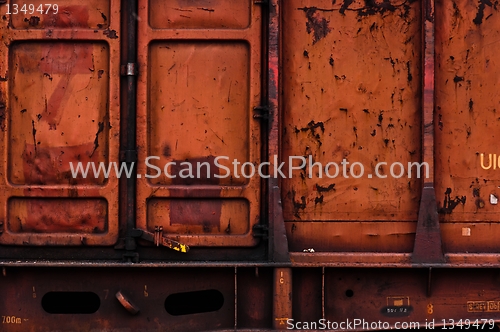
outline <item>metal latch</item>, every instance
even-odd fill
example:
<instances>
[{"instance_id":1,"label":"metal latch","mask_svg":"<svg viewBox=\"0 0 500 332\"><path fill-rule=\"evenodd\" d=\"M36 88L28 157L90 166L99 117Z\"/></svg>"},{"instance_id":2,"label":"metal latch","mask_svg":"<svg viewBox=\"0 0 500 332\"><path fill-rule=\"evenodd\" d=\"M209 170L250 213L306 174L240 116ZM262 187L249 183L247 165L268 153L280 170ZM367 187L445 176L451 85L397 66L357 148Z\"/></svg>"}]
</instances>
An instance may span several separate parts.
<instances>
[{"instance_id":1,"label":"metal latch","mask_svg":"<svg viewBox=\"0 0 500 332\"><path fill-rule=\"evenodd\" d=\"M188 245L182 244L174 240L167 238L163 236L163 226L155 226L155 231L154 233L146 231L139 229L134 229L132 233L133 237L142 239L146 241L154 243L154 245L167 247L176 251L187 253L190 249Z\"/></svg>"},{"instance_id":2,"label":"metal latch","mask_svg":"<svg viewBox=\"0 0 500 332\"><path fill-rule=\"evenodd\" d=\"M254 238L255 237L260 237L267 241L268 237L269 231L268 225L264 224L255 224L252 229Z\"/></svg>"},{"instance_id":3,"label":"metal latch","mask_svg":"<svg viewBox=\"0 0 500 332\"><path fill-rule=\"evenodd\" d=\"M125 65L121 65L120 68L120 72L121 76L134 76L138 75L138 68L137 64L133 63L128 63Z\"/></svg>"},{"instance_id":4,"label":"metal latch","mask_svg":"<svg viewBox=\"0 0 500 332\"><path fill-rule=\"evenodd\" d=\"M253 118L259 119L263 119L264 120L269 118L270 110L271 109L267 106L258 106L253 109L256 114L253 115Z\"/></svg>"}]
</instances>

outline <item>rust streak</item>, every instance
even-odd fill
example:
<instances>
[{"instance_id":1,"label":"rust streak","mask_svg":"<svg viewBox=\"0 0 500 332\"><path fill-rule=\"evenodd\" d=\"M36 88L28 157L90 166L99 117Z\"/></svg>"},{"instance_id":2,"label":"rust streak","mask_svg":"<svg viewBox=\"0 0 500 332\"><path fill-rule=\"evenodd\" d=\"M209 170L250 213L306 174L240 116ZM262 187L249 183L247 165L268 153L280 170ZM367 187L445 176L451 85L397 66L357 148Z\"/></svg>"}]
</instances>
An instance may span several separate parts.
<instances>
[{"instance_id":1,"label":"rust streak","mask_svg":"<svg viewBox=\"0 0 500 332\"><path fill-rule=\"evenodd\" d=\"M37 149L36 134L35 123L33 119L32 122L32 133L34 145L35 156L37 153Z\"/></svg>"},{"instance_id":2,"label":"rust streak","mask_svg":"<svg viewBox=\"0 0 500 332\"><path fill-rule=\"evenodd\" d=\"M96 136L94 142L94 146L93 150L90 155L90 157L92 157L94 153L99 146L99 134L101 134L104 130L104 122L99 122L98 125L98 130L96 134Z\"/></svg>"}]
</instances>

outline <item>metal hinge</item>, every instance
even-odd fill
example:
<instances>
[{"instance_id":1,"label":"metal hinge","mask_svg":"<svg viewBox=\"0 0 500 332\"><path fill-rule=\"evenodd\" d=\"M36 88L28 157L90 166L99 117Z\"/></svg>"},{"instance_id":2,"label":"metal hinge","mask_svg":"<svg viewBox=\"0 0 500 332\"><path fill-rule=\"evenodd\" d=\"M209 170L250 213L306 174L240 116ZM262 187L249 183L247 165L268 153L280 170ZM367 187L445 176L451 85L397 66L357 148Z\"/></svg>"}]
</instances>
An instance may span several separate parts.
<instances>
[{"instance_id":1,"label":"metal hinge","mask_svg":"<svg viewBox=\"0 0 500 332\"><path fill-rule=\"evenodd\" d=\"M257 224L252 227L253 236L262 238L265 240L267 240L268 239L269 231L268 225L264 224Z\"/></svg>"},{"instance_id":2,"label":"metal hinge","mask_svg":"<svg viewBox=\"0 0 500 332\"><path fill-rule=\"evenodd\" d=\"M122 76L137 76L138 74L138 65L135 63L127 63L126 65L121 65L120 70L121 77Z\"/></svg>"},{"instance_id":3,"label":"metal hinge","mask_svg":"<svg viewBox=\"0 0 500 332\"><path fill-rule=\"evenodd\" d=\"M254 108L254 112L257 113L253 115L253 118L259 119L263 119L265 120L269 118L270 110L269 106L258 106Z\"/></svg>"},{"instance_id":4,"label":"metal hinge","mask_svg":"<svg viewBox=\"0 0 500 332\"><path fill-rule=\"evenodd\" d=\"M177 241L167 238L163 236L163 226L155 226L155 233L148 232L140 229L133 229L132 234L133 238L139 238L152 243L157 246L164 246L179 252L187 253L190 249L188 245L182 244Z\"/></svg>"}]
</instances>

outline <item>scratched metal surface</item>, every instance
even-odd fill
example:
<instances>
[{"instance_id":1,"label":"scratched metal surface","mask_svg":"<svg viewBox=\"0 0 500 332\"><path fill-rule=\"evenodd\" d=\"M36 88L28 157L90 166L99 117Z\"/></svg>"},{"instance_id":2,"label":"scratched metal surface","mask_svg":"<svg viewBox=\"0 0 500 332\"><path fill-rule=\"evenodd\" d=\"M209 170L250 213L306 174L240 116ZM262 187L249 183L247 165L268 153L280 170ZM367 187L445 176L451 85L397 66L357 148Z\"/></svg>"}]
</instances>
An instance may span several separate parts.
<instances>
[{"instance_id":1,"label":"scratched metal surface","mask_svg":"<svg viewBox=\"0 0 500 332\"><path fill-rule=\"evenodd\" d=\"M138 178L137 213L137 227L150 230L162 225L165 235L191 246L253 246L258 242L251 234L252 226L259 222L261 190L259 176L248 179L234 173L232 161L260 163L261 143L261 123L253 117L253 108L260 105L261 91L261 7L249 1L225 2L213 1L194 2L180 0L168 2L140 2L139 10L138 58L140 67L137 102L138 126L137 135L139 161L149 156L158 156L160 160L152 160L151 164L159 166L163 174L157 178ZM219 156L227 156L229 160L220 159L218 163L231 169L231 177L217 179L215 175L225 176L226 171L217 167L214 159ZM186 174L184 161L192 163L195 178L180 178ZM153 175L157 172L139 163L138 173ZM177 178L168 178L163 172L164 167L169 161L177 164L168 167L168 172ZM210 171L203 165L198 177L197 162L209 163Z\"/></svg>"},{"instance_id":2,"label":"scratched metal surface","mask_svg":"<svg viewBox=\"0 0 500 332\"><path fill-rule=\"evenodd\" d=\"M282 180L282 198L289 239L293 250L301 250L309 246L326 250L410 250L417 217L421 181L415 177L409 179L407 172L400 179L390 178L388 166L382 166L381 173L389 176L385 179L376 178L374 170L376 162L402 162L405 166L409 162L419 162L421 153L421 34L420 3L411 1L393 1L368 5L361 1L346 1L333 4L329 1L312 1L303 0L283 2L283 161L290 156L304 156L324 165L331 161L340 165L340 175L333 179L318 177L318 166L310 173L307 169L294 172L293 178ZM341 161L344 157L349 163L360 162L365 166L365 175L361 178L343 178ZM342 224L323 223L327 221L343 221ZM390 226L376 223L381 221L391 222ZM374 178L366 178L371 173Z\"/></svg>"},{"instance_id":3,"label":"scratched metal surface","mask_svg":"<svg viewBox=\"0 0 500 332\"><path fill-rule=\"evenodd\" d=\"M437 1L436 7L436 113L434 118L436 138L436 193L443 231L444 245L448 251L489 252L498 252L498 245L496 239L500 234L498 198L500 198L500 183L498 142L499 118L497 112L500 100L498 93L498 73L500 69L500 62L497 55L499 50L500 28L499 15L496 2L460 1Z\"/></svg>"},{"instance_id":4,"label":"scratched metal surface","mask_svg":"<svg viewBox=\"0 0 500 332\"><path fill-rule=\"evenodd\" d=\"M118 236L118 194L116 177L72 179L69 162L106 162L117 159L118 151L119 123L118 89L119 41L115 31L119 28L118 2L76 4L54 2L59 5L58 14L51 12L41 15L35 20L26 13L6 16L6 5L0 7L1 14L0 31L3 41L0 46L0 101L6 108L1 108L0 121L1 134L0 151L3 157L0 163L0 219L3 223L0 243L22 245L113 245Z\"/></svg>"},{"instance_id":5,"label":"scratched metal surface","mask_svg":"<svg viewBox=\"0 0 500 332\"><path fill-rule=\"evenodd\" d=\"M110 0L103 1L97 0L82 2L78 0L67 0L63 2L50 2L50 4L59 4L58 13L53 13L52 10L47 11L46 1L38 0L27 2L16 0L10 2L12 9L15 4L21 10L26 3L27 5L28 15L23 13L10 16L13 29L34 29L57 28L64 28L69 29L77 27L96 29L105 29L109 27L110 13ZM34 12L30 14L29 4L34 4ZM37 10L41 4L44 9L42 14Z\"/></svg>"}]
</instances>

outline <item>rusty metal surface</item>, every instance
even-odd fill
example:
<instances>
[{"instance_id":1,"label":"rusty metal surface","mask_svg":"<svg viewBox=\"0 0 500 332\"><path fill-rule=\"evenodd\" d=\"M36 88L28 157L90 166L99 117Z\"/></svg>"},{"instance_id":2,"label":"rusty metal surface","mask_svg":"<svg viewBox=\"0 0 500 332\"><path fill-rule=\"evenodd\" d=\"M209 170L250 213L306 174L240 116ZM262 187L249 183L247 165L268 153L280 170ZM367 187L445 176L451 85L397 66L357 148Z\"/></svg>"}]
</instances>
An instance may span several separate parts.
<instances>
[{"instance_id":1,"label":"rusty metal surface","mask_svg":"<svg viewBox=\"0 0 500 332\"><path fill-rule=\"evenodd\" d=\"M290 300L286 304L288 317L296 322L317 322L321 319L337 322L359 319L369 322L386 322L392 326L397 322L419 322L422 328L432 320L438 326L453 321L482 319L498 321L500 295L496 286L500 277L497 269L459 269L460 273L452 269L427 269L407 269L297 268L293 269L222 268L152 269L146 273L139 269L6 268L1 277L0 290L9 301L0 302L1 331L46 331L122 331L126 329L137 331L163 331L270 330L279 328L270 314L274 304L272 285L280 280L281 272L288 278L284 296ZM114 295L119 292L126 295L127 303L132 302L139 311L132 316Z\"/></svg>"},{"instance_id":2,"label":"rusty metal surface","mask_svg":"<svg viewBox=\"0 0 500 332\"><path fill-rule=\"evenodd\" d=\"M279 330L286 330L287 326L286 322L292 315L292 297L293 293L292 288L293 283L292 276L292 268L274 268L273 285L273 324L274 329Z\"/></svg>"},{"instance_id":3,"label":"rusty metal surface","mask_svg":"<svg viewBox=\"0 0 500 332\"><path fill-rule=\"evenodd\" d=\"M302 0L283 2L283 145L282 159L287 162L288 156L304 156L325 165L329 162L340 164L343 158L350 162L361 162L365 167L365 176L359 179L338 177L333 179L319 178L317 166L309 178L309 170L296 171L293 178L282 180L282 195L285 220L298 225L312 236L321 236L314 224L306 221L348 221L353 222L384 221L388 230L400 221L416 222L421 184L417 178L366 178L366 174L373 173L376 162L418 162L420 158L420 131L421 32L420 3L408 1L390 1L386 3L355 1L342 1L333 4L329 1L312 1ZM379 245L386 245L387 237L361 230L362 239L350 241L350 236L361 237L348 231L345 239L338 238L343 244L343 251L371 250L372 237L379 237ZM297 239L293 234L293 227L287 227L291 247ZM412 245L412 237L408 235L405 246ZM323 250L328 250L328 243L320 240ZM336 245L332 243L331 250L337 250ZM390 173L387 166L383 173Z\"/></svg>"},{"instance_id":4,"label":"rusty metal surface","mask_svg":"<svg viewBox=\"0 0 500 332\"><path fill-rule=\"evenodd\" d=\"M370 274L363 269L325 269L325 291L328 295L325 302L325 318L331 321L340 321L348 319L362 318L369 322L382 320L394 326L395 322L419 322L424 329L426 322L434 321L436 326L443 325L443 319L447 324L451 318L456 322L463 320L487 319L498 320L498 307L497 300L499 295L495 286L499 277L498 271L489 269L481 270L461 270L459 274L452 270L432 269L432 277L429 278L429 269L406 269L396 270L384 269L370 270ZM312 297L304 300L296 310L300 310L317 299ZM432 291L428 293L429 286Z\"/></svg>"},{"instance_id":5,"label":"rusty metal surface","mask_svg":"<svg viewBox=\"0 0 500 332\"><path fill-rule=\"evenodd\" d=\"M357 252L368 251L373 253L380 252L412 252L416 226L414 222L342 222L320 222L308 223L297 221L286 223L290 251L301 251L309 249L313 249L319 252L334 251L339 252Z\"/></svg>"},{"instance_id":6,"label":"rusty metal surface","mask_svg":"<svg viewBox=\"0 0 500 332\"><path fill-rule=\"evenodd\" d=\"M4 322L1 326L2 331L121 331L125 330L140 331L203 331L234 328L236 312L238 316L236 328L270 328L271 323L272 283L272 270L266 269L242 268L237 270L236 277L234 268L204 269L154 269L146 273L139 269L22 269L10 268L5 271L0 288L3 294L11 300L0 303L0 316L14 316L21 319L20 323L8 324ZM69 313L52 314L47 312L62 311L88 310L94 304L80 299L75 292L90 292L96 294L98 301L96 312L87 314ZM72 292L71 298L50 303L43 297L50 292ZM119 300L114 296L118 292L127 296L126 303L133 302L136 309L141 310L133 315L123 308ZM235 302L240 304L235 312ZM62 304L67 304L65 308L60 308ZM235 289L241 289L236 294Z\"/></svg>"},{"instance_id":7,"label":"rusty metal surface","mask_svg":"<svg viewBox=\"0 0 500 332\"><path fill-rule=\"evenodd\" d=\"M499 31L500 26L497 9L493 4L473 1L437 1L436 6L436 111L434 119L436 138L436 174L442 174L437 180L436 191L439 207L439 215L443 231L451 227L455 228L453 235L443 236L443 244L446 252L498 252L498 242L491 239L497 238L500 231L498 227L499 216L496 199L499 195L498 156L496 150L497 144L498 118L497 111L499 99L497 91L498 72L500 68L497 58Z\"/></svg>"},{"instance_id":8,"label":"rusty metal surface","mask_svg":"<svg viewBox=\"0 0 500 332\"><path fill-rule=\"evenodd\" d=\"M250 162L256 165L260 162L261 148L260 136L261 124L253 116L253 109L261 103L261 8L250 1L223 2L207 1L202 6L179 0L167 3L143 2L139 4L138 61L140 67L138 89L138 141L139 161L149 156L158 156L159 160L151 160L150 163L161 168L162 174L159 178L138 178L137 215L137 227L151 231L156 226L162 226L165 234L189 246L254 246L258 240L252 236L252 226L259 223L261 191L259 176L248 179L235 175L231 164L234 158L241 163ZM217 179L215 175L223 176L226 172L215 165L215 158L226 155L230 160L219 159L219 163L231 169L231 177ZM181 178L188 166L182 162L192 162L195 178ZM137 173L153 175L157 172L141 163ZM177 178L170 179L162 172L167 162L176 162L166 170ZM203 165L198 175L197 162L210 164L210 171ZM155 4L166 10L158 10Z\"/></svg>"},{"instance_id":9,"label":"rusty metal surface","mask_svg":"<svg viewBox=\"0 0 500 332\"><path fill-rule=\"evenodd\" d=\"M29 1L29 4L34 4L34 9L32 13L28 5L27 14L21 11L17 14L11 15L11 24L14 29L39 29L52 28L71 29L77 27L81 28L100 29L105 29L109 27L111 5L109 0L103 1L87 1L83 5L81 1L73 0L61 2L57 1L49 3L59 5L56 14L52 8L47 11L48 6L45 5L48 3L40 0ZM12 9L16 4L20 10L26 2L14 0L9 2ZM43 8L43 12L37 10L41 4Z\"/></svg>"},{"instance_id":10,"label":"rusty metal surface","mask_svg":"<svg viewBox=\"0 0 500 332\"><path fill-rule=\"evenodd\" d=\"M36 17L22 13L7 15L6 5L1 6L0 33L3 41L0 46L0 104L5 105L0 111L1 130L0 151L3 157L0 166L0 220L3 224L0 243L10 245L91 245L114 245L118 235L118 206L117 179L112 176L108 179L91 177L72 179L69 162L106 162L116 160L118 155L119 115L118 91L119 41L115 31L120 25L118 2L56 3L59 7L57 13L50 11ZM22 2L10 1L10 8Z\"/></svg>"}]
</instances>

